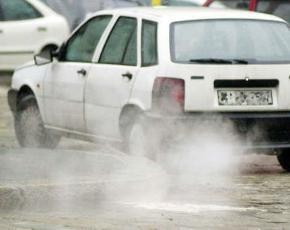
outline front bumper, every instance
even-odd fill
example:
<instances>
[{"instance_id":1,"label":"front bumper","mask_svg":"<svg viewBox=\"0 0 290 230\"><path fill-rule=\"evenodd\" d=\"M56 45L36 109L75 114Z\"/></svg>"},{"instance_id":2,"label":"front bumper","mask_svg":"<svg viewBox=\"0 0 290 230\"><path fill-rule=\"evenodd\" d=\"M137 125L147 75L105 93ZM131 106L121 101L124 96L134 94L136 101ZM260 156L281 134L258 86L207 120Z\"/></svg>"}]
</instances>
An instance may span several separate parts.
<instances>
[{"instance_id":1,"label":"front bumper","mask_svg":"<svg viewBox=\"0 0 290 230\"><path fill-rule=\"evenodd\" d=\"M165 116L150 112L145 113L145 119L149 122L155 124L155 127L160 127L163 133L167 134L171 133L171 136L179 135L181 131L184 132L183 138L188 138L190 131L202 132L206 129L215 132L219 135L220 130L225 130L229 130L228 136L232 135L236 135L238 138L239 147L249 151L253 150L257 151L276 150L286 148L290 148L290 111L282 111L280 112L220 112L222 113L211 112L197 113L199 112L183 113L180 115ZM227 143L227 137L226 136L223 143ZM223 129L225 125L227 128Z\"/></svg>"}]
</instances>

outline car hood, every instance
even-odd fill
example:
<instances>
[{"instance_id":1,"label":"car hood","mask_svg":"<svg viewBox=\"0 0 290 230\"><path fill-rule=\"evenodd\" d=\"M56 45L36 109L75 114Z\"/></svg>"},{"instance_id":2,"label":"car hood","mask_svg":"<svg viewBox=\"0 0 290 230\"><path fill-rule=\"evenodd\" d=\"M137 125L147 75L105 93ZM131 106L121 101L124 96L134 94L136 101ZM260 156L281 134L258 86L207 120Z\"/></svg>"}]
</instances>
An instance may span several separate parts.
<instances>
[{"instance_id":1,"label":"car hood","mask_svg":"<svg viewBox=\"0 0 290 230\"><path fill-rule=\"evenodd\" d=\"M35 62L34 61L30 61L16 68L15 71L16 71L26 68L30 67L35 66Z\"/></svg>"}]
</instances>

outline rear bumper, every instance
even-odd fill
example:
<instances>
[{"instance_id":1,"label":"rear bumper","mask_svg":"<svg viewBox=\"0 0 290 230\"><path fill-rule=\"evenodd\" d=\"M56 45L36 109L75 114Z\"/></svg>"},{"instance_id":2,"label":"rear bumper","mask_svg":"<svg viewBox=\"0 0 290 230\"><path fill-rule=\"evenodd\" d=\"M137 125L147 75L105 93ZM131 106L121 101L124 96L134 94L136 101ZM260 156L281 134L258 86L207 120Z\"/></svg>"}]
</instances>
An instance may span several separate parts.
<instances>
[{"instance_id":1,"label":"rear bumper","mask_svg":"<svg viewBox=\"0 0 290 230\"><path fill-rule=\"evenodd\" d=\"M165 115L158 113L151 112L146 112L145 115L147 118L164 120L191 121L196 119L209 120L215 120L218 118L239 119L248 119L255 118L259 119L270 118L289 118L290 120L290 109L289 111L269 112L188 112L175 115Z\"/></svg>"},{"instance_id":2,"label":"rear bumper","mask_svg":"<svg viewBox=\"0 0 290 230\"><path fill-rule=\"evenodd\" d=\"M217 113L213 112L195 113L197 112L189 113L183 113L182 115L172 116L165 116L149 112L145 114L145 118L148 122L153 123L167 133L169 132L175 135L180 134L177 132L185 132L185 139L189 129L194 131L196 127L202 127L205 123L207 127L214 127L213 131L218 133L219 129L223 129L223 126L230 125L231 129L238 138L239 140L239 148L241 147L246 150L252 150L266 152L264 151L271 150L270 151L279 149L290 148L290 111L282 111L280 112L227 112ZM228 141L225 138L225 143ZM213 124L213 126L208 125Z\"/></svg>"}]
</instances>

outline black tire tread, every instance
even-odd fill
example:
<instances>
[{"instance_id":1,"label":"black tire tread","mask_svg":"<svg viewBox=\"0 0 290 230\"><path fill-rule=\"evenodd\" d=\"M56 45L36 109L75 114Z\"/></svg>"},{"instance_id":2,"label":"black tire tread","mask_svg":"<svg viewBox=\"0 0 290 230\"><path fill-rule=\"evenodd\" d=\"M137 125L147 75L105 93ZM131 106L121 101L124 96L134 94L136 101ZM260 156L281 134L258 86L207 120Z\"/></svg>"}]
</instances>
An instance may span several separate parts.
<instances>
[{"instance_id":1,"label":"black tire tread","mask_svg":"<svg viewBox=\"0 0 290 230\"><path fill-rule=\"evenodd\" d=\"M290 149L284 149L277 155L277 159L280 165L285 171L290 172Z\"/></svg>"}]
</instances>

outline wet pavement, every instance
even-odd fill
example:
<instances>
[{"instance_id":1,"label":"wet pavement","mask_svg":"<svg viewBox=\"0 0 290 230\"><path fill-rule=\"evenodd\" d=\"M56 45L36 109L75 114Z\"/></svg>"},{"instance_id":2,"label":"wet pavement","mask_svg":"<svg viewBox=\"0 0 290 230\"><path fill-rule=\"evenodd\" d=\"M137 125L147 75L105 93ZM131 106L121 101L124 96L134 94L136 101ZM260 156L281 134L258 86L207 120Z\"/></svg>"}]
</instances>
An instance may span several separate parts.
<instances>
[{"instance_id":1,"label":"wet pavement","mask_svg":"<svg viewBox=\"0 0 290 230\"><path fill-rule=\"evenodd\" d=\"M182 173L169 170L164 162L154 163L142 158L136 158L130 157L109 146L103 146L67 139L62 140L58 149L53 151L43 150L20 149L15 141L13 127L13 119L8 109L6 96L7 92L7 80L0 82L0 212L0 230L24 230L32 229L41 230L118 229L290 229L290 175L282 171L274 156L254 155L234 156L237 163L226 172L209 171L200 173L195 171L188 170Z\"/></svg>"}]
</instances>

